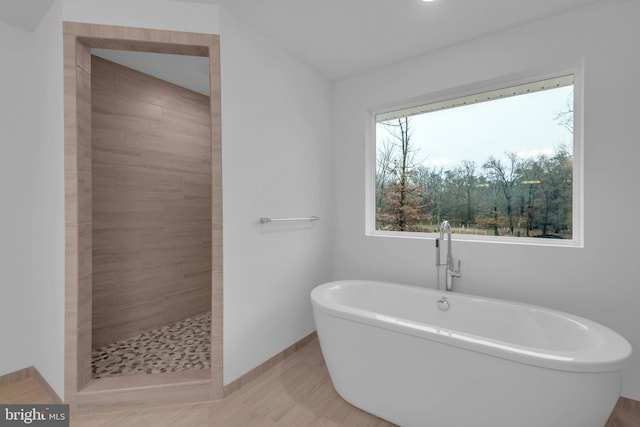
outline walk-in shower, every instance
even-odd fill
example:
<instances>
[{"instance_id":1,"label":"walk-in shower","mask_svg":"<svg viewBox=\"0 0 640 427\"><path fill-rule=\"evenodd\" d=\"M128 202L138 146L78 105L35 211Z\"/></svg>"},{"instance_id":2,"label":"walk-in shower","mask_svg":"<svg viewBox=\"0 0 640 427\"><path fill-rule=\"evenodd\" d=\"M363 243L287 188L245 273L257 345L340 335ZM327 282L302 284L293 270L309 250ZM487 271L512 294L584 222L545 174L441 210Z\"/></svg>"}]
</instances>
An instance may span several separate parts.
<instances>
[{"instance_id":1,"label":"walk-in shower","mask_svg":"<svg viewBox=\"0 0 640 427\"><path fill-rule=\"evenodd\" d=\"M210 365L211 257L211 121L209 96L149 75L92 54L91 69L92 142L91 146L92 212L92 367L93 378L121 375L161 373L192 369L208 369ZM137 53L99 50L101 56L132 61L131 55L144 55ZM208 66L203 75L208 77Z\"/></svg>"}]
</instances>

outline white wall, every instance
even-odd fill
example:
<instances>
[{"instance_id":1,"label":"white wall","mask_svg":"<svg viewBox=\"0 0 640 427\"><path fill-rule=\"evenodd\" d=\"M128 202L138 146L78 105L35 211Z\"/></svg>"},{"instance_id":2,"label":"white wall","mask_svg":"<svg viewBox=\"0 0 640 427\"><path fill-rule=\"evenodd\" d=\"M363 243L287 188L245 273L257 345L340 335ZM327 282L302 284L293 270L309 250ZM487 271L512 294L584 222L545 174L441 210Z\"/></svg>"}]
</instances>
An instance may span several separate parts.
<instances>
[{"instance_id":1,"label":"white wall","mask_svg":"<svg viewBox=\"0 0 640 427\"><path fill-rule=\"evenodd\" d=\"M26 32L0 24L0 50L3 56L2 77L0 81L0 196L0 323L0 340L2 347L0 354L0 375L33 365L42 373L59 395L63 396L64 324L64 211L62 129L62 61L60 13L59 5L53 5L35 32Z\"/></svg>"},{"instance_id":2,"label":"white wall","mask_svg":"<svg viewBox=\"0 0 640 427\"><path fill-rule=\"evenodd\" d=\"M62 103L63 89L61 83L63 79L61 29L61 8L59 3L54 3L34 33L36 40L35 50L31 54L36 63L35 68L37 75L34 83L36 92L33 100L34 110L38 114L30 125L35 129L34 144L36 148L31 159L33 163L34 197L36 205L34 209L32 226L35 233L32 243L35 256L32 266L38 303L30 315L36 325L39 338L35 355L35 366L62 398L64 391L64 203L64 162L62 137L64 128Z\"/></svg>"},{"instance_id":3,"label":"white wall","mask_svg":"<svg viewBox=\"0 0 640 427\"><path fill-rule=\"evenodd\" d=\"M36 107L34 83L36 79L35 62L31 55L35 44L34 35L28 32L0 23L0 50L3 56L0 74L0 194L0 326L0 375L4 374L35 364L37 343L41 335L38 330L39 325L34 316L39 304L36 279L38 270L36 251L40 240L33 225L37 205L34 195L37 184L35 179L36 165L33 158L37 153L36 129L33 124Z\"/></svg>"},{"instance_id":4,"label":"white wall","mask_svg":"<svg viewBox=\"0 0 640 427\"><path fill-rule=\"evenodd\" d=\"M3 347L0 353L0 375L33 365L44 375L59 395L63 394L64 290L64 253L63 220L64 212L62 150L62 60L59 7L55 5L48 12L38 30L32 33L0 25L0 49L3 55L2 77L0 83L0 166L0 281L0 338Z\"/></svg>"},{"instance_id":5,"label":"white wall","mask_svg":"<svg viewBox=\"0 0 640 427\"><path fill-rule=\"evenodd\" d=\"M68 21L147 28L217 34L219 34L218 6L171 0L111 0L107 1L97 0L58 0L63 2L63 20Z\"/></svg>"},{"instance_id":6,"label":"white wall","mask_svg":"<svg viewBox=\"0 0 640 427\"><path fill-rule=\"evenodd\" d=\"M335 85L333 110L335 198L334 278L366 278L390 280L432 287L435 277L433 239L408 239L364 236L364 175L365 147L369 123L368 109L414 97L498 77L567 63L583 57L585 62L585 122L584 126L585 176L585 248L558 248L472 242L455 242L454 255L462 260L462 278L455 283L458 291L538 304L575 313L609 326L626 337L636 349L629 367L624 370L623 395L640 400L640 310L639 264L636 259L640 230L637 224L637 184L640 179L638 166L640 125L637 98L640 91L640 57L635 46L640 34L636 19L640 14L640 2L604 2L590 7L442 50L340 82Z\"/></svg>"},{"instance_id":7,"label":"white wall","mask_svg":"<svg viewBox=\"0 0 640 427\"><path fill-rule=\"evenodd\" d=\"M224 9L221 9L221 39L223 139L224 253L224 383L228 383L315 330L309 298L310 291L315 285L331 280L331 259L330 250L332 169L331 165L330 90L329 82L256 33ZM303 217L317 214L321 219L318 223L274 224L259 225L259 217Z\"/></svg>"},{"instance_id":8,"label":"white wall","mask_svg":"<svg viewBox=\"0 0 640 427\"><path fill-rule=\"evenodd\" d=\"M225 12L222 52L224 207L225 383L229 383L315 329L309 301L310 288L331 278L330 234L331 224L331 192L330 83ZM0 211L0 317L1 329L0 375L34 364L62 397L64 386L64 227L62 20L219 34L220 30L218 6L161 0L57 0L35 33L29 33L0 24L0 50L3 55L0 107L0 193L3 207ZM312 224L258 226L258 217L319 215L322 221Z\"/></svg>"}]
</instances>

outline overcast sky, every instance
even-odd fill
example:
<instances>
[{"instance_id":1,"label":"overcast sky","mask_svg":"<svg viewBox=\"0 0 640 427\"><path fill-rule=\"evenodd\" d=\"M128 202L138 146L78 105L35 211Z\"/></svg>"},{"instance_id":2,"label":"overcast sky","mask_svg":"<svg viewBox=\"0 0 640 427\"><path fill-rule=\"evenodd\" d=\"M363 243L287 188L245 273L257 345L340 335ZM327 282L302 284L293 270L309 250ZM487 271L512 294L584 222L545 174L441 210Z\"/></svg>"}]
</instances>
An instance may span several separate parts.
<instances>
[{"instance_id":1,"label":"overcast sky","mask_svg":"<svg viewBox=\"0 0 640 427\"><path fill-rule=\"evenodd\" d=\"M574 86L567 86L558 88L486 102L413 116L410 122L413 130L411 144L419 149L414 160L427 166L441 166L446 170L459 166L463 160L473 160L479 168L492 155L497 158L505 158L504 152L516 152L523 156L536 156L540 153L552 153L555 148L564 144L572 151L572 134L554 119L557 113L566 111ZM377 138L390 138L382 126L378 125Z\"/></svg>"}]
</instances>

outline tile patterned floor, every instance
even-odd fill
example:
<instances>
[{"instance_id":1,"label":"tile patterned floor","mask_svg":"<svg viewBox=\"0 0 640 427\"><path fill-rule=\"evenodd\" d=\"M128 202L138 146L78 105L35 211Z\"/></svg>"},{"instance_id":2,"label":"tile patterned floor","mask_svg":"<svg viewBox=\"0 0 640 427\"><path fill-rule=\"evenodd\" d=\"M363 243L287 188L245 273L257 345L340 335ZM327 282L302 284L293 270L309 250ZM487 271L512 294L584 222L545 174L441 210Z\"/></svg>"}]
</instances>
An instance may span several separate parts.
<instances>
[{"instance_id":1,"label":"tile patterned floor","mask_svg":"<svg viewBox=\"0 0 640 427\"><path fill-rule=\"evenodd\" d=\"M352 406L341 398L334 389L321 353L318 341L315 340L284 359L262 375L222 400L210 402L184 404L77 415L71 417L71 427L281 427L393 427L394 425Z\"/></svg>"},{"instance_id":2,"label":"tile patterned floor","mask_svg":"<svg viewBox=\"0 0 640 427\"><path fill-rule=\"evenodd\" d=\"M206 369L210 367L211 325L211 313L206 313L144 333L137 336L102 347L94 349L92 353L92 364L93 378L103 378L116 376L161 373L197 369Z\"/></svg>"},{"instance_id":3,"label":"tile patterned floor","mask_svg":"<svg viewBox=\"0 0 640 427\"><path fill-rule=\"evenodd\" d=\"M347 404L334 390L323 360L318 341L316 340L287 357L265 373L222 400L208 402L173 405L76 415L71 417L71 427L285 427L392 427L394 425ZM640 427L640 402L621 398L605 427ZM45 403L41 398L47 394L40 390L37 396L33 394L33 387L18 384L0 387L0 402L17 403Z\"/></svg>"}]
</instances>

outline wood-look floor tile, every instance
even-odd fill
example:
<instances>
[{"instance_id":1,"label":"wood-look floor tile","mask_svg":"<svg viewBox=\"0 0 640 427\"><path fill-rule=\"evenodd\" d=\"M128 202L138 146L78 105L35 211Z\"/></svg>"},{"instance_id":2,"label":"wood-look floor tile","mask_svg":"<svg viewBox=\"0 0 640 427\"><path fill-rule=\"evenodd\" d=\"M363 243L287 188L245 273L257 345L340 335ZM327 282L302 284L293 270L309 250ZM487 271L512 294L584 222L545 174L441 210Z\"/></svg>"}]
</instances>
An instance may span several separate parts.
<instances>
[{"instance_id":1,"label":"wood-look floor tile","mask_svg":"<svg viewBox=\"0 0 640 427\"><path fill-rule=\"evenodd\" d=\"M351 427L394 427L394 424L388 422L373 415L355 408L344 420L343 425Z\"/></svg>"},{"instance_id":2,"label":"wood-look floor tile","mask_svg":"<svg viewBox=\"0 0 640 427\"><path fill-rule=\"evenodd\" d=\"M340 397L334 389L328 378L322 386L317 388L310 394L303 396L302 401L306 406L312 408L315 412L332 421L343 425L345 421L356 409Z\"/></svg>"},{"instance_id":3,"label":"wood-look floor tile","mask_svg":"<svg viewBox=\"0 0 640 427\"><path fill-rule=\"evenodd\" d=\"M225 400L212 403L210 408L209 417L209 425L212 427L231 427L260 426L268 427L276 425L271 420L254 411L248 406L239 401L234 401L228 404Z\"/></svg>"},{"instance_id":4,"label":"wood-look floor tile","mask_svg":"<svg viewBox=\"0 0 640 427\"><path fill-rule=\"evenodd\" d=\"M144 417L138 410L129 410L127 411L115 411L88 415L72 416L70 422L70 427L109 427L113 426L124 427L141 427L145 425Z\"/></svg>"},{"instance_id":5,"label":"wood-look floor tile","mask_svg":"<svg viewBox=\"0 0 640 427\"><path fill-rule=\"evenodd\" d=\"M313 425L319 420L319 416L312 410L304 405L305 404L298 403L286 413L282 417L278 422L278 426L289 427L300 427Z\"/></svg>"},{"instance_id":6,"label":"wood-look floor tile","mask_svg":"<svg viewBox=\"0 0 640 427\"><path fill-rule=\"evenodd\" d=\"M193 404L179 405L155 408L151 408L139 411L143 414L145 425L151 427L184 427L203 426L208 425L210 403L204 403L202 404Z\"/></svg>"},{"instance_id":7,"label":"wood-look floor tile","mask_svg":"<svg viewBox=\"0 0 640 427\"><path fill-rule=\"evenodd\" d=\"M345 427L340 424L338 424L326 418L322 417L320 417L317 421L313 423L310 427Z\"/></svg>"},{"instance_id":8,"label":"wood-look floor tile","mask_svg":"<svg viewBox=\"0 0 640 427\"><path fill-rule=\"evenodd\" d=\"M270 371L263 375L264 379L260 378L260 384L252 388L254 392L243 399L243 403L250 408L260 414L275 420L279 419L297 404L296 399L289 394L283 384L280 376Z\"/></svg>"},{"instance_id":9,"label":"wood-look floor tile","mask_svg":"<svg viewBox=\"0 0 640 427\"><path fill-rule=\"evenodd\" d=\"M334 389L325 365L321 362L321 353L318 344L314 341L290 355L262 375L244 385L225 399L210 402L168 405L144 409L96 413L71 417L71 426L86 427L252 427L392 427L392 424L354 407L342 399ZM622 406L617 408L606 427L630 427L639 425L640 416ZM6 395L4 386L0 391L0 401Z\"/></svg>"}]
</instances>

